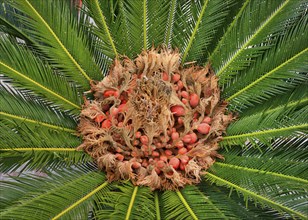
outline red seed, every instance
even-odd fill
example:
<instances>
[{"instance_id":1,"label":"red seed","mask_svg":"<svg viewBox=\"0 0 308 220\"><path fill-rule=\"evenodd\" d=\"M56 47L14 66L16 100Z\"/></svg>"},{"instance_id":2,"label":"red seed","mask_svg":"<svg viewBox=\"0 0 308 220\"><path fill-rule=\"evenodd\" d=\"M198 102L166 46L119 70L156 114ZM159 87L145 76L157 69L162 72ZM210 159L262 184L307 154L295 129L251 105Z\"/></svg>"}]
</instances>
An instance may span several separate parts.
<instances>
[{"instance_id":1,"label":"red seed","mask_svg":"<svg viewBox=\"0 0 308 220\"><path fill-rule=\"evenodd\" d=\"M138 142L140 141L135 139L133 142L134 147L135 146L139 145L140 142Z\"/></svg>"},{"instance_id":2,"label":"red seed","mask_svg":"<svg viewBox=\"0 0 308 220\"><path fill-rule=\"evenodd\" d=\"M162 155L160 157L161 162L162 161L167 161L168 158L166 157L168 156Z\"/></svg>"},{"instance_id":3,"label":"red seed","mask_svg":"<svg viewBox=\"0 0 308 220\"><path fill-rule=\"evenodd\" d=\"M186 105L188 102L188 100L184 98L181 99L182 103Z\"/></svg>"},{"instance_id":4,"label":"red seed","mask_svg":"<svg viewBox=\"0 0 308 220\"><path fill-rule=\"evenodd\" d=\"M117 147L116 150L116 152L120 153L123 152L123 151L124 150L119 147Z\"/></svg>"},{"instance_id":5,"label":"red seed","mask_svg":"<svg viewBox=\"0 0 308 220\"><path fill-rule=\"evenodd\" d=\"M181 116L185 114L185 110L184 107L177 105L176 106L172 106L171 108L171 112L174 113L175 116Z\"/></svg>"},{"instance_id":6,"label":"red seed","mask_svg":"<svg viewBox=\"0 0 308 220\"><path fill-rule=\"evenodd\" d=\"M135 138L140 138L142 135L140 131L137 131L135 134Z\"/></svg>"},{"instance_id":7,"label":"red seed","mask_svg":"<svg viewBox=\"0 0 308 220\"><path fill-rule=\"evenodd\" d=\"M199 96L196 94L194 93L190 95L190 103L191 107L195 108L199 103Z\"/></svg>"},{"instance_id":8,"label":"red seed","mask_svg":"<svg viewBox=\"0 0 308 220\"><path fill-rule=\"evenodd\" d=\"M105 118L105 116L101 114L99 116L98 114L95 118L95 122L99 123L103 121Z\"/></svg>"},{"instance_id":9,"label":"red seed","mask_svg":"<svg viewBox=\"0 0 308 220\"><path fill-rule=\"evenodd\" d=\"M181 125L184 123L183 118L179 117L178 120L178 124Z\"/></svg>"},{"instance_id":10,"label":"red seed","mask_svg":"<svg viewBox=\"0 0 308 220\"><path fill-rule=\"evenodd\" d=\"M119 109L115 107L114 106L111 110L111 114L114 118L119 112Z\"/></svg>"},{"instance_id":11,"label":"red seed","mask_svg":"<svg viewBox=\"0 0 308 220\"><path fill-rule=\"evenodd\" d=\"M167 156L171 156L173 154L171 150L165 150L166 157Z\"/></svg>"},{"instance_id":12,"label":"red seed","mask_svg":"<svg viewBox=\"0 0 308 220\"><path fill-rule=\"evenodd\" d=\"M187 145L187 147L186 147L188 151L192 149L193 147L193 145Z\"/></svg>"},{"instance_id":13,"label":"red seed","mask_svg":"<svg viewBox=\"0 0 308 220\"><path fill-rule=\"evenodd\" d=\"M184 147L184 145L183 141L178 141L176 144L177 149L178 148L180 148Z\"/></svg>"},{"instance_id":14,"label":"red seed","mask_svg":"<svg viewBox=\"0 0 308 220\"><path fill-rule=\"evenodd\" d=\"M198 139L197 135L195 134L197 133L192 132L190 135L191 139L190 144L196 143L196 142Z\"/></svg>"},{"instance_id":15,"label":"red seed","mask_svg":"<svg viewBox=\"0 0 308 220\"><path fill-rule=\"evenodd\" d=\"M114 93L114 95L116 98L119 97L120 94L118 90L117 89Z\"/></svg>"},{"instance_id":16,"label":"red seed","mask_svg":"<svg viewBox=\"0 0 308 220\"><path fill-rule=\"evenodd\" d=\"M185 164L181 163L180 166L180 170L184 171L186 166Z\"/></svg>"},{"instance_id":17,"label":"red seed","mask_svg":"<svg viewBox=\"0 0 308 220\"><path fill-rule=\"evenodd\" d=\"M115 155L117 160L118 159L119 161L123 161L124 160L124 156L122 154L116 153Z\"/></svg>"},{"instance_id":18,"label":"red seed","mask_svg":"<svg viewBox=\"0 0 308 220\"><path fill-rule=\"evenodd\" d=\"M178 158L174 157L170 159L169 164L170 165L175 169L177 169L178 168L180 164L180 160Z\"/></svg>"},{"instance_id":19,"label":"red seed","mask_svg":"<svg viewBox=\"0 0 308 220\"><path fill-rule=\"evenodd\" d=\"M126 104L120 104L118 107L119 112L125 112L128 108Z\"/></svg>"},{"instance_id":20,"label":"red seed","mask_svg":"<svg viewBox=\"0 0 308 220\"><path fill-rule=\"evenodd\" d=\"M155 146L158 148L161 148L162 147L162 143L161 142L157 142L156 144L155 142Z\"/></svg>"},{"instance_id":21,"label":"red seed","mask_svg":"<svg viewBox=\"0 0 308 220\"><path fill-rule=\"evenodd\" d=\"M181 161L181 163L186 164L188 163L189 159L190 158L186 155L182 155L180 159Z\"/></svg>"},{"instance_id":22,"label":"red seed","mask_svg":"<svg viewBox=\"0 0 308 220\"><path fill-rule=\"evenodd\" d=\"M103 94L104 97L106 98L114 95L115 91L116 90L106 90Z\"/></svg>"},{"instance_id":23,"label":"red seed","mask_svg":"<svg viewBox=\"0 0 308 220\"><path fill-rule=\"evenodd\" d=\"M161 170L157 168L155 168L156 173L159 175L161 172Z\"/></svg>"},{"instance_id":24,"label":"red seed","mask_svg":"<svg viewBox=\"0 0 308 220\"><path fill-rule=\"evenodd\" d=\"M108 119L107 119L103 121L101 127L104 128L110 128L112 124L110 120Z\"/></svg>"},{"instance_id":25,"label":"red seed","mask_svg":"<svg viewBox=\"0 0 308 220\"><path fill-rule=\"evenodd\" d=\"M205 116L202 122L209 124L211 124L212 119L210 117L206 116Z\"/></svg>"},{"instance_id":26,"label":"red seed","mask_svg":"<svg viewBox=\"0 0 308 220\"><path fill-rule=\"evenodd\" d=\"M160 156L159 152L155 151L153 151L152 154L153 157L159 157Z\"/></svg>"},{"instance_id":27,"label":"red seed","mask_svg":"<svg viewBox=\"0 0 308 220\"><path fill-rule=\"evenodd\" d=\"M156 162L156 167L160 169L164 168L165 164L165 162L161 160L160 160Z\"/></svg>"},{"instance_id":28,"label":"red seed","mask_svg":"<svg viewBox=\"0 0 308 220\"><path fill-rule=\"evenodd\" d=\"M187 153L187 149L184 147L178 150L178 154L179 154L183 155Z\"/></svg>"},{"instance_id":29,"label":"red seed","mask_svg":"<svg viewBox=\"0 0 308 220\"><path fill-rule=\"evenodd\" d=\"M187 91L183 91L182 90L181 95L183 98L188 99L189 97L189 95Z\"/></svg>"},{"instance_id":30,"label":"red seed","mask_svg":"<svg viewBox=\"0 0 308 220\"><path fill-rule=\"evenodd\" d=\"M211 126L206 123L202 123L198 125L197 129L199 133L204 134L208 134L210 130Z\"/></svg>"},{"instance_id":31,"label":"red seed","mask_svg":"<svg viewBox=\"0 0 308 220\"><path fill-rule=\"evenodd\" d=\"M162 79L165 81L169 81L169 74L165 72L163 72L162 75Z\"/></svg>"},{"instance_id":32,"label":"red seed","mask_svg":"<svg viewBox=\"0 0 308 220\"><path fill-rule=\"evenodd\" d=\"M171 139L173 140L177 140L179 137L179 133L177 132L173 132L171 135Z\"/></svg>"},{"instance_id":33,"label":"red seed","mask_svg":"<svg viewBox=\"0 0 308 220\"><path fill-rule=\"evenodd\" d=\"M143 168L144 167L147 167L148 166L148 162L145 158L142 163Z\"/></svg>"},{"instance_id":34,"label":"red seed","mask_svg":"<svg viewBox=\"0 0 308 220\"><path fill-rule=\"evenodd\" d=\"M174 74L172 77L172 81L174 82L178 82L176 81L180 80L181 76L178 74Z\"/></svg>"},{"instance_id":35,"label":"red seed","mask_svg":"<svg viewBox=\"0 0 308 220\"><path fill-rule=\"evenodd\" d=\"M138 162L133 162L132 165L133 168L136 169L140 168L141 166L142 165Z\"/></svg>"},{"instance_id":36,"label":"red seed","mask_svg":"<svg viewBox=\"0 0 308 220\"><path fill-rule=\"evenodd\" d=\"M102 111L104 112L108 111L110 107L109 104L104 104L106 105L102 105Z\"/></svg>"},{"instance_id":37,"label":"red seed","mask_svg":"<svg viewBox=\"0 0 308 220\"><path fill-rule=\"evenodd\" d=\"M141 143L146 145L147 143L148 145L148 141L149 141L147 136L143 135L140 137L140 139Z\"/></svg>"},{"instance_id":38,"label":"red seed","mask_svg":"<svg viewBox=\"0 0 308 220\"><path fill-rule=\"evenodd\" d=\"M184 143L190 143L191 141L191 136L192 135L189 134L185 135L182 139Z\"/></svg>"},{"instance_id":39,"label":"red seed","mask_svg":"<svg viewBox=\"0 0 308 220\"><path fill-rule=\"evenodd\" d=\"M179 90L181 90L184 86L183 82L182 82L180 79L177 83Z\"/></svg>"}]
</instances>

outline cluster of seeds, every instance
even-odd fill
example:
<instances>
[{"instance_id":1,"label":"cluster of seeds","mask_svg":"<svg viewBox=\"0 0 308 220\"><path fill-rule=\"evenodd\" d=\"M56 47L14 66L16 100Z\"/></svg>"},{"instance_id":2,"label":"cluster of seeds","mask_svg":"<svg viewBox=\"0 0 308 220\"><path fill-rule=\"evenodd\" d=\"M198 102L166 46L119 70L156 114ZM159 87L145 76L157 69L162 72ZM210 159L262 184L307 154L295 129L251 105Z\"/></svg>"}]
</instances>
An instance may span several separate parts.
<instances>
[{"instance_id":1,"label":"cluster of seeds","mask_svg":"<svg viewBox=\"0 0 308 220\"><path fill-rule=\"evenodd\" d=\"M94 96L94 101L85 100L79 126L79 131L85 141L77 148L84 150L96 160L100 168L106 171L109 180L130 179L135 185L146 185L153 189L176 189L187 184L198 183L200 179L200 172L210 167L214 162L216 157L223 158L217 153L218 143L221 139L222 134L232 119L231 114L226 114L226 103L220 102L220 93L216 78L209 65L204 68L192 66L186 69L180 68L180 57L178 52L163 49L159 51L153 49L143 52L133 61L127 58L115 61L108 75L101 82L91 82L91 92Z\"/></svg>"}]
</instances>

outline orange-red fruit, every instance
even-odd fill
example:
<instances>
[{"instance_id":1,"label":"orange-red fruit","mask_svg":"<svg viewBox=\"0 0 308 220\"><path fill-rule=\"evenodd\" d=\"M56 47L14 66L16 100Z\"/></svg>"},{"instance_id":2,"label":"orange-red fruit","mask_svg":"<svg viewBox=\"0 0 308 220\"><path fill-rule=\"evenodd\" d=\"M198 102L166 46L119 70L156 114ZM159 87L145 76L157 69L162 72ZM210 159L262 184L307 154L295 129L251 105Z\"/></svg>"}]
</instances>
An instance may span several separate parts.
<instances>
[{"instance_id":1,"label":"orange-red fruit","mask_svg":"<svg viewBox=\"0 0 308 220\"><path fill-rule=\"evenodd\" d=\"M177 105L176 106L172 106L171 108L171 112L174 113L175 116L181 116L185 114L185 110L184 107Z\"/></svg>"},{"instance_id":2,"label":"orange-red fruit","mask_svg":"<svg viewBox=\"0 0 308 220\"><path fill-rule=\"evenodd\" d=\"M161 172L161 170L157 168L155 168L156 173L159 175Z\"/></svg>"},{"instance_id":3,"label":"orange-red fruit","mask_svg":"<svg viewBox=\"0 0 308 220\"><path fill-rule=\"evenodd\" d=\"M104 128L110 128L112 124L110 120L108 119L107 119L103 121L101 127Z\"/></svg>"},{"instance_id":4,"label":"orange-red fruit","mask_svg":"<svg viewBox=\"0 0 308 220\"><path fill-rule=\"evenodd\" d=\"M160 160L158 162L157 160L156 167L160 169L164 168L165 164L164 161Z\"/></svg>"},{"instance_id":5,"label":"orange-red fruit","mask_svg":"<svg viewBox=\"0 0 308 220\"><path fill-rule=\"evenodd\" d=\"M181 94L182 97L188 99L189 97L189 95L187 91L182 91Z\"/></svg>"},{"instance_id":6,"label":"orange-red fruit","mask_svg":"<svg viewBox=\"0 0 308 220\"><path fill-rule=\"evenodd\" d=\"M179 133L177 132L173 132L171 135L172 140L175 140L179 138Z\"/></svg>"},{"instance_id":7,"label":"orange-red fruit","mask_svg":"<svg viewBox=\"0 0 308 220\"><path fill-rule=\"evenodd\" d=\"M191 139L190 144L196 143L196 142L198 139L197 134L196 136L196 132L195 134L194 132L190 134Z\"/></svg>"},{"instance_id":8,"label":"orange-red fruit","mask_svg":"<svg viewBox=\"0 0 308 220\"><path fill-rule=\"evenodd\" d=\"M161 155L160 158L161 161L167 161L167 156L163 155Z\"/></svg>"},{"instance_id":9,"label":"orange-red fruit","mask_svg":"<svg viewBox=\"0 0 308 220\"><path fill-rule=\"evenodd\" d=\"M160 156L159 152L155 151L153 151L152 154L153 157L159 157Z\"/></svg>"},{"instance_id":10,"label":"orange-red fruit","mask_svg":"<svg viewBox=\"0 0 308 220\"><path fill-rule=\"evenodd\" d=\"M181 76L178 74L174 74L172 77L173 82L175 82L179 81Z\"/></svg>"},{"instance_id":11,"label":"orange-red fruit","mask_svg":"<svg viewBox=\"0 0 308 220\"><path fill-rule=\"evenodd\" d=\"M183 141L178 141L176 144L177 149L178 148L180 148L184 147L184 145Z\"/></svg>"},{"instance_id":12,"label":"orange-red fruit","mask_svg":"<svg viewBox=\"0 0 308 220\"><path fill-rule=\"evenodd\" d=\"M146 145L147 143L148 145L148 141L149 141L147 136L143 135L140 137L140 139L141 143Z\"/></svg>"},{"instance_id":13,"label":"orange-red fruit","mask_svg":"<svg viewBox=\"0 0 308 220\"><path fill-rule=\"evenodd\" d=\"M169 80L169 76L168 73L164 72L162 74L162 78L164 81L168 81Z\"/></svg>"},{"instance_id":14,"label":"orange-red fruit","mask_svg":"<svg viewBox=\"0 0 308 220\"><path fill-rule=\"evenodd\" d=\"M166 157L167 156L171 156L173 154L171 150L165 150Z\"/></svg>"},{"instance_id":15,"label":"orange-red fruit","mask_svg":"<svg viewBox=\"0 0 308 220\"><path fill-rule=\"evenodd\" d=\"M179 154L183 155L187 153L187 149L184 147L178 150L178 154Z\"/></svg>"},{"instance_id":16,"label":"orange-red fruit","mask_svg":"<svg viewBox=\"0 0 308 220\"><path fill-rule=\"evenodd\" d=\"M170 159L169 164L170 165L175 169L177 169L178 168L180 164L180 160L178 158L174 157Z\"/></svg>"},{"instance_id":17,"label":"orange-red fruit","mask_svg":"<svg viewBox=\"0 0 308 220\"><path fill-rule=\"evenodd\" d=\"M124 160L124 156L121 154L117 153L116 155L115 153L116 159L118 159L119 161L123 161Z\"/></svg>"},{"instance_id":18,"label":"orange-red fruit","mask_svg":"<svg viewBox=\"0 0 308 220\"><path fill-rule=\"evenodd\" d=\"M202 122L209 124L211 123L212 119L210 117L206 116L206 118L205 116Z\"/></svg>"},{"instance_id":19,"label":"orange-red fruit","mask_svg":"<svg viewBox=\"0 0 308 220\"><path fill-rule=\"evenodd\" d=\"M103 121L105 117L104 115L99 115L95 117L95 122L99 123Z\"/></svg>"},{"instance_id":20,"label":"orange-red fruit","mask_svg":"<svg viewBox=\"0 0 308 220\"><path fill-rule=\"evenodd\" d=\"M133 168L136 169L140 168L141 166L142 165L138 162L133 162L132 165Z\"/></svg>"},{"instance_id":21,"label":"orange-red fruit","mask_svg":"<svg viewBox=\"0 0 308 220\"><path fill-rule=\"evenodd\" d=\"M126 104L120 104L118 107L119 112L125 112L128 108Z\"/></svg>"},{"instance_id":22,"label":"orange-red fruit","mask_svg":"<svg viewBox=\"0 0 308 220\"><path fill-rule=\"evenodd\" d=\"M182 163L180 165L180 170L184 171L185 169L185 167L186 165Z\"/></svg>"},{"instance_id":23,"label":"orange-red fruit","mask_svg":"<svg viewBox=\"0 0 308 220\"><path fill-rule=\"evenodd\" d=\"M135 138L140 138L142 135L140 131L137 131L135 134Z\"/></svg>"},{"instance_id":24,"label":"orange-red fruit","mask_svg":"<svg viewBox=\"0 0 308 220\"><path fill-rule=\"evenodd\" d=\"M206 123L202 123L198 125L197 129L199 133L204 134L208 134L210 130L210 125L209 125Z\"/></svg>"},{"instance_id":25,"label":"orange-red fruit","mask_svg":"<svg viewBox=\"0 0 308 220\"><path fill-rule=\"evenodd\" d=\"M111 110L111 115L115 117L119 112L119 109L115 107L114 106Z\"/></svg>"},{"instance_id":26,"label":"orange-red fruit","mask_svg":"<svg viewBox=\"0 0 308 220\"><path fill-rule=\"evenodd\" d=\"M188 102L188 100L184 98L181 99L181 100L183 104L187 104Z\"/></svg>"},{"instance_id":27,"label":"orange-red fruit","mask_svg":"<svg viewBox=\"0 0 308 220\"><path fill-rule=\"evenodd\" d=\"M196 94L194 93L190 95L190 103L191 107L195 108L199 103L199 96Z\"/></svg>"},{"instance_id":28,"label":"orange-red fruit","mask_svg":"<svg viewBox=\"0 0 308 220\"><path fill-rule=\"evenodd\" d=\"M188 163L189 159L190 158L186 155L182 155L184 156L181 156L180 161L181 159L181 163L186 164Z\"/></svg>"},{"instance_id":29,"label":"orange-red fruit","mask_svg":"<svg viewBox=\"0 0 308 220\"><path fill-rule=\"evenodd\" d=\"M177 83L179 89L182 89L184 86L183 82L182 82L180 79Z\"/></svg>"},{"instance_id":30,"label":"orange-red fruit","mask_svg":"<svg viewBox=\"0 0 308 220\"><path fill-rule=\"evenodd\" d=\"M106 98L114 95L115 91L113 90L106 90L103 94L104 97Z\"/></svg>"},{"instance_id":31,"label":"orange-red fruit","mask_svg":"<svg viewBox=\"0 0 308 220\"><path fill-rule=\"evenodd\" d=\"M179 117L178 120L178 124L181 125L184 123L183 118Z\"/></svg>"},{"instance_id":32,"label":"orange-red fruit","mask_svg":"<svg viewBox=\"0 0 308 220\"><path fill-rule=\"evenodd\" d=\"M190 143L191 141L191 136L192 135L189 134L185 135L182 139L184 143Z\"/></svg>"}]
</instances>

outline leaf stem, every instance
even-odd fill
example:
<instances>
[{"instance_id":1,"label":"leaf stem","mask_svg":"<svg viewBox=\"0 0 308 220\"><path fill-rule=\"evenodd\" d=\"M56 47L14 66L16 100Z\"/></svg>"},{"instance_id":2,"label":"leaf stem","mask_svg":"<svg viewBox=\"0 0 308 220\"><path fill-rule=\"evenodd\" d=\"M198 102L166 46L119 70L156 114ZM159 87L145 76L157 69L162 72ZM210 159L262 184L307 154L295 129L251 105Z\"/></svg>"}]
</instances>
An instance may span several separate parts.
<instances>
[{"instance_id":1,"label":"leaf stem","mask_svg":"<svg viewBox=\"0 0 308 220\"><path fill-rule=\"evenodd\" d=\"M191 216L194 220L198 220L198 218L190 207L186 200L185 199L182 194L178 189L176 192L176 193L185 207L187 209Z\"/></svg>"},{"instance_id":2,"label":"leaf stem","mask_svg":"<svg viewBox=\"0 0 308 220\"><path fill-rule=\"evenodd\" d=\"M96 193L107 186L108 184L108 182L106 181L91 192L74 203L67 208L63 210L63 211L53 218L51 219L54 220L58 219L66 213L68 212L80 204L88 199Z\"/></svg>"},{"instance_id":3,"label":"leaf stem","mask_svg":"<svg viewBox=\"0 0 308 220\"><path fill-rule=\"evenodd\" d=\"M155 206L156 212L156 218L157 220L161 220L160 212L159 201L157 189L154 193Z\"/></svg>"},{"instance_id":4,"label":"leaf stem","mask_svg":"<svg viewBox=\"0 0 308 220\"><path fill-rule=\"evenodd\" d=\"M128 209L126 215L125 220L129 220L133 206L138 190L138 186L135 186L132 194Z\"/></svg>"}]
</instances>

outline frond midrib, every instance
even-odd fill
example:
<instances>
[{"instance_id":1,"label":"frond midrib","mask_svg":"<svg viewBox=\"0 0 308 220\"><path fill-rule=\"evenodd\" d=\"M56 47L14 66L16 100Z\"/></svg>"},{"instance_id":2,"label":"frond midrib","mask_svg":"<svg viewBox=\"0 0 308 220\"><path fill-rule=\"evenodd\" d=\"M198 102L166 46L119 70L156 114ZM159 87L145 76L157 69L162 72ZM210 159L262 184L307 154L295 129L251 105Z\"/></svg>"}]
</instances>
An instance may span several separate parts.
<instances>
[{"instance_id":1,"label":"frond midrib","mask_svg":"<svg viewBox=\"0 0 308 220\"><path fill-rule=\"evenodd\" d=\"M258 35L267 25L267 24L271 22L281 10L286 6L289 1L290 0L286 0L268 19L260 26L259 27L251 36L249 36L244 44L240 46L239 50L236 51L228 61L224 63L222 67L216 72L217 76L220 76L229 66L250 44Z\"/></svg>"},{"instance_id":2,"label":"frond midrib","mask_svg":"<svg viewBox=\"0 0 308 220\"><path fill-rule=\"evenodd\" d=\"M215 165L232 168L233 169L243 170L254 173L258 173L268 175L270 175L282 178L293 180L299 182L301 182L305 184L308 184L308 180L307 180L297 177L283 174L269 171L260 170L252 168L240 166L235 165L231 164L223 163L219 162L215 162ZM266 177L269 178L271 177Z\"/></svg>"},{"instance_id":3,"label":"frond midrib","mask_svg":"<svg viewBox=\"0 0 308 220\"><path fill-rule=\"evenodd\" d=\"M248 137L255 137L266 134L275 133L275 132L290 131L300 129L308 128L308 124L299 124L301 125L296 125L279 128L276 128L259 131L251 132L246 133L237 135L232 135L224 137L223 136L223 141L233 139Z\"/></svg>"},{"instance_id":4,"label":"frond midrib","mask_svg":"<svg viewBox=\"0 0 308 220\"><path fill-rule=\"evenodd\" d=\"M308 48L305 48L305 49L298 53L292 57L288 59L284 62L275 68L265 74L245 87L234 94L226 99L228 101L230 101L248 90L252 87L259 83L263 80L269 77L273 74L278 71L285 66L291 62L298 57L302 55L308 51Z\"/></svg>"},{"instance_id":5,"label":"frond midrib","mask_svg":"<svg viewBox=\"0 0 308 220\"><path fill-rule=\"evenodd\" d=\"M36 86L37 86L48 93L57 98L72 106L72 107L77 109L81 109L81 107L70 101L65 98L54 91L53 91L49 89L43 85L35 81L28 77L24 74L18 71L11 67L0 61L0 65L1 65L18 75L22 77L23 78Z\"/></svg>"},{"instance_id":6,"label":"frond midrib","mask_svg":"<svg viewBox=\"0 0 308 220\"><path fill-rule=\"evenodd\" d=\"M0 111L0 115L1 115L14 119L21 121L29 122L30 123L40 125L53 129L67 132L74 133L77 131L72 129L71 129L55 125L44 122L43 122L36 120L25 118L21 116L8 113Z\"/></svg>"},{"instance_id":7,"label":"frond midrib","mask_svg":"<svg viewBox=\"0 0 308 220\"><path fill-rule=\"evenodd\" d=\"M72 62L77 68L84 77L89 81L91 81L91 79L81 67L69 52L58 37L51 28L48 24L38 12L32 5L28 0L24 0L33 12L39 19L44 25L56 41L60 47L69 58Z\"/></svg>"},{"instance_id":8,"label":"frond midrib","mask_svg":"<svg viewBox=\"0 0 308 220\"><path fill-rule=\"evenodd\" d=\"M106 180L104 183L99 186L83 197L74 203L72 204L57 215L51 219L54 220L59 219L59 218L71 210L85 201L91 197L96 193L107 186L109 184Z\"/></svg>"},{"instance_id":9,"label":"frond midrib","mask_svg":"<svg viewBox=\"0 0 308 220\"><path fill-rule=\"evenodd\" d=\"M194 212L191 208L186 200L183 196L181 192L178 190L177 189L176 193L182 203L187 210L190 214L191 216L194 220L198 220L198 218Z\"/></svg>"},{"instance_id":10,"label":"frond midrib","mask_svg":"<svg viewBox=\"0 0 308 220\"><path fill-rule=\"evenodd\" d=\"M285 210L298 216L299 216L304 219L307 217L303 215L303 214L292 209L288 207L286 207L282 204L276 202L264 196L258 194L233 183L219 177L213 174L213 173L208 172L204 175L208 175L211 178L224 184L241 192L242 192L243 195L244 193L249 196L253 197L277 207L282 208L280 209Z\"/></svg>"}]
</instances>

